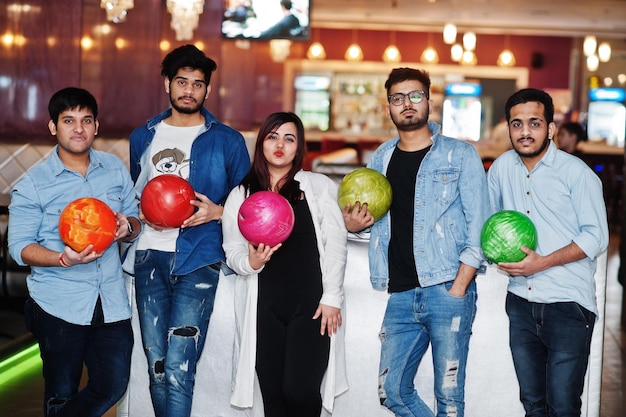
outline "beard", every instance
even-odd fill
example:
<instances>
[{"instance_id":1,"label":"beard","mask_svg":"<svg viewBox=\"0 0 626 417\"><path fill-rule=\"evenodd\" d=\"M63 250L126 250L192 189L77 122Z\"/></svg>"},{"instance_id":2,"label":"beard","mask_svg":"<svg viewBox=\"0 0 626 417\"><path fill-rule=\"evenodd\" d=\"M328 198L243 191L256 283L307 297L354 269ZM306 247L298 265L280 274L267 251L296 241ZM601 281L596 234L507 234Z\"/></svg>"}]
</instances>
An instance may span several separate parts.
<instances>
[{"instance_id":1,"label":"beard","mask_svg":"<svg viewBox=\"0 0 626 417\"><path fill-rule=\"evenodd\" d=\"M195 105L192 104L188 106L181 106L177 104L177 100L174 99L170 93L170 101L172 108L176 110L178 112L184 114L194 114L200 111L201 108L203 104L203 102L197 103L199 102L195 102Z\"/></svg>"},{"instance_id":2,"label":"beard","mask_svg":"<svg viewBox=\"0 0 626 417\"><path fill-rule=\"evenodd\" d=\"M549 137L546 134L539 148L535 150L529 150L525 151L523 148L521 149L516 146L517 142L511 140L513 147L518 154L522 157L532 158L541 155L549 145L550 141ZM534 138L532 139L537 141Z\"/></svg>"},{"instance_id":3,"label":"beard","mask_svg":"<svg viewBox=\"0 0 626 417\"><path fill-rule=\"evenodd\" d=\"M428 125L428 116L422 116L416 113L416 115L410 118L405 118L401 120L396 119L393 114L389 114L393 123L396 127L398 131L414 131Z\"/></svg>"}]
</instances>

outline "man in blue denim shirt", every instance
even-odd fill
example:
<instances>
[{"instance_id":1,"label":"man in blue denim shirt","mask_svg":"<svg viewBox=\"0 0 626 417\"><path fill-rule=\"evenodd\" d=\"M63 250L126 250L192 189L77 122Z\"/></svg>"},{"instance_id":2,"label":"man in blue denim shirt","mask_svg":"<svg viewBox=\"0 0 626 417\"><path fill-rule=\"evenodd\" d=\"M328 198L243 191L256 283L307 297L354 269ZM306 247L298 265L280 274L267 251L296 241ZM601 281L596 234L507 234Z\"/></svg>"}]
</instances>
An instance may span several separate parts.
<instances>
[{"instance_id":1,"label":"man in blue denim shirt","mask_svg":"<svg viewBox=\"0 0 626 417\"><path fill-rule=\"evenodd\" d=\"M608 241L608 226L601 181L585 163L576 157L558 149L552 140L556 132L553 100L544 90L524 89L513 94L504 105L509 135L513 148L496 159L488 173L489 190L493 211L517 210L530 217L539 232L536 251L521 247L527 255L521 262L497 264L500 269L510 275L506 305L510 326L510 345L520 389L520 398L527 416L540 417L554 416L563 417L580 416L582 395L593 329L598 312L594 277L597 256L607 249Z\"/></svg>"},{"instance_id":2,"label":"man in blue denim shirt","mask_svg":"<svg viewBox=\"0 0 626 417\"><path fill-rule=\"evenodd\" d=\"M220 122L202 106L211 91L210 78L217 64L192 45L184 45L170 52L161 63L165 90L172 106L133 131L130 137L130 172L139 194L150 179L163 174L173 174L187 179L196 192L195 211L179 228L161 228L151 224L140 214L147 225L137 243L135 255L135 280L136 296L143 343L148 362L151 397L156 417L186 417L191 412L196 366L204 346L217 288L220 269L225 257L222 247L222 233L220 221L223 210L222 206L230 190L238 184L250 168L250 160L243 136Z\"/></svg>"},{"instance_id":3,"label":"man in blue denim shirt","mask_svg":"<svg viewBox=\"0 0 626 417\"><path fill-rule=\"evenodd\" d=\"M365 203L345 208L344 216L348 230L355 232L371 225L369 252L370 277L373 287L390 293L380 335L382 345L379 378L380 402L398 416L433 416L431 409L418 395L413 382L424 353L432 343L437 416L464 417L464 385L470 335L476 309L476 289L474 277L484 260L480 246L480 232L490 210L485 173L480 159L473 145L439 134L439 125L427 121L433 105L429 98L430 80L427 72L410 68L397 68L391 72L385 84L388 95L388 113L398 130L399 136L381 145L372 156L368 166L385 174L392 185L393 197L390 212L374 223Z\"/></svg>"},{"instance_id":4,"label":"man in blue denim shirt","mask_svg":"<svg viewBox=\"0 0 626 417\"><path fill-rule=\"evenodd\" d=\"M129 378L133 336L130 321L131 311L122 273L118 246L115 242L99 254L89 245L81 252L76 252L62 242L59 232L59 219L62 211L72 201L80 197L92 197L103 201L115 212L117 219L116 240L136 238L141 229L132 181L126 167L117 156L91 149L99 126L97 118L98 110L95 98L85 90L71 87L55 92L49 103L50 122L48 126L58 143L49 157L31 168L16 184L11 194L8 237L10 255L21 265L30 265L31 272L27 279L29 295L25 308L25 317L28 328L39 342L45 382L44 416L71 416L94 417L102 416L119 400L126 390ZM89 378L87 386L78 391L84 365L87 369Z\"/></svg>"}]
</instances>

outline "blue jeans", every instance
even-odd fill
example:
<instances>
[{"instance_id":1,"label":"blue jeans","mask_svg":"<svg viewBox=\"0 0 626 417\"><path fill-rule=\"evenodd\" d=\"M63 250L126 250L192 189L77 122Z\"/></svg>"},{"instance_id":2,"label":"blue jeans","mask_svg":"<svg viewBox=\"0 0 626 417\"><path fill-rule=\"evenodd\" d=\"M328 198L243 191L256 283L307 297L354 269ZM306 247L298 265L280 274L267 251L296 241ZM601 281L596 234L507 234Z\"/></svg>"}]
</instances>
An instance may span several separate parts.
<instances>
[{"instance_id":1,"label":"blue jeans","mask_svg":"<svg viewBox=\"0 0 626 417\"><path fill-rule=\"evenodd\" d=\"M520 387L520 398L528 417L579 417L581 413L581 398L590 350L591 339L595 322L595 314L573 302L563 302L547 304L530 302L512 293L507 293L506 308L510 324L510 345L515 368Z\"/></svg>"},{"instance_id":2,"label":"blue jeans","mask_svg":"<svg viewBox=\"0 0 626 417\"><path fill-rule=\"evenodd\" d=\"M44 390L44 416L49 417L77 416L86 417L100 417L110 409L125 393L129 379L133 337L130 320L105 324L100 303L97 305L91 325L77 325L66 322L47 313L31 299L27 299L25 306L25 318L27 326L38 341L43 364ZM88 373L88 383L82 390L78 391L84 365Z\"/></svg>"},{"instance_id":3,"label":"blue jeans","mask_svg":"<svg viewBox=\"0 0 626 417\"><path fill-rule=\"evenodd\" d=\"M204 347L209 322L213 309L219 276L219 264L204 267L182 276L171 276L170 272L174 257L174 253L151 250L137 250L135 261L135 278L136 298L144 351L147 357L150 380L150 392L156 417L184 417L190 415L191 410L197 363Z\"/></svg>"},{"instance_id":4,"label":"blue jeans","mask_svg":"<svg viewBox=\"0 0 626 417\"><path fill-rule=\"evenodd\" d=\"M477 296L475 281L471 282L464 297L456 297L449 294L452 282L390 294L380 334L381 344L381 355L379 377L379 393L381 404L390 409L396 416L417 417L435 416L430 408L419 396L414 386L414 379L421 361L429 345L432 344L434 376L434 391L437 402L437 417L464 417L464 389L467 358L472 325L475 317Z\"/></svg>"}]
</instances>

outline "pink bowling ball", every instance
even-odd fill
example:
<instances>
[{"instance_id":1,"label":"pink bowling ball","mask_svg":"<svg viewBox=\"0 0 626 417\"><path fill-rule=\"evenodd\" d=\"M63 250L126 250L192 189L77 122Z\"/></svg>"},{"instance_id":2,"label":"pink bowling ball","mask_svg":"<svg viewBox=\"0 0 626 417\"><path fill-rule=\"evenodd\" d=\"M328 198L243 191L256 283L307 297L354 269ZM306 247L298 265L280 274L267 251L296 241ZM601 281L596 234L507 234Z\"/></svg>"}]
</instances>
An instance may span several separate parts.
<instances>
[{"instance_id":1,"label":"pink bowling ball","mask_svg":"<svg viewBox=\"0 0 626 417\"><path fill-rule=\"evenodd\" d=\"M244 200L239 210L238 217L238 226L243 236L256 247L261 243L270 246L274 246L285 241L289 236L293 230L295 218L293 209L287 199L279 194L269 191L260 191L252 194Z\"/></svg>"}]
</instances>

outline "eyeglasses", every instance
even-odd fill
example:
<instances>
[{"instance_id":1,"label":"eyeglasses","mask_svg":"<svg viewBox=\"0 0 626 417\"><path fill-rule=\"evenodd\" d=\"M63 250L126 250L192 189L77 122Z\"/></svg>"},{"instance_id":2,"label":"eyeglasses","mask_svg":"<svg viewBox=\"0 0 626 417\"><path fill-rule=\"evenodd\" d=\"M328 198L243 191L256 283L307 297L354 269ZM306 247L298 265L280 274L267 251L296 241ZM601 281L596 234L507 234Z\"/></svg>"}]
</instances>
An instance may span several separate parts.
<instances>
[{"instance_id":1,"label":"eyeglasses","mask_svg":"<svg viewBox=\"0 0 626 417\"><path fill-rule=\"evenodd\" d=\"M398 93L394 94L388 96L388 102L396 106L400 106L403 105L405 101L405 97L408 97L411 103L416 104L422 101L426 94L423 90L415 90L406 94L402 93Z\"/></svg>"}]
</instances>

